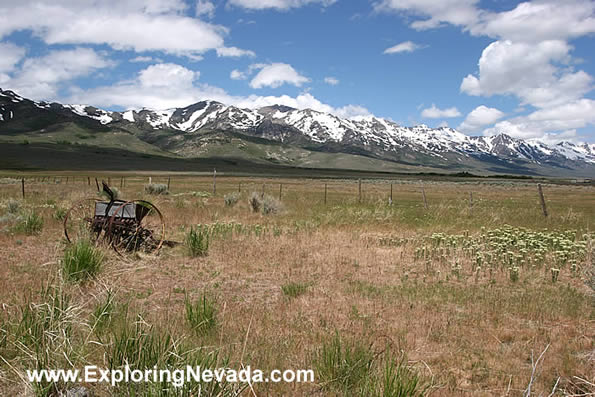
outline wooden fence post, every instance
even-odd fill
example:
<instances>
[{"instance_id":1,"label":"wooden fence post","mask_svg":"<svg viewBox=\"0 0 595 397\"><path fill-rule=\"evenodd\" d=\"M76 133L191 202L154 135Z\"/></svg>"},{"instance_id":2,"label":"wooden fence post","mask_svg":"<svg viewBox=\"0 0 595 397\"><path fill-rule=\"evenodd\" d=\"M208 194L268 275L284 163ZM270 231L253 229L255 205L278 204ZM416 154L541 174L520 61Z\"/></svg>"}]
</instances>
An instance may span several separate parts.
<instances>
[{"instance_id":1,"label":"wooden fence post","mask_svg":"<svg viewBox=\"0 0 595 397\"><path fill-rule=\"evenodd\" d=\"M424 186L422 181L419 182L421 182L422 194L424 206L425 209L428 209L428 207L426 195Z\"/></svg>"},{"instance_id":2,"label":"wooden fence post","mask_svg":"<svg viewBox=\"0 0 595 397\"><path fill-rule=\"evenodd\" d=\"M95 176L95 181L98 193L100 190L97 178Z\"/></svg>"},{"instance_id":3,"label":"wooden fence post","mask_svg":"<svg viewBox=\"0 0 595 397\"><path fill-rule=\"evenodd\" d=\"M88 181L88 186L90 186L90 177L87 177Z\"/></svg>"},{"instance_id":4,"label":"wooden fence post","mask_svg":"<svg viewBox=\"0 0 595 397\"><path fill-rule=\"evenodd\" d=\"M216 169L214 169L213 172L213 196L217 195L216 194Z\"/></svg>"},{"instance_id":5,"label":"wooden fence post","mask_svg":"<svg viewBox=\"0 0 595 397\"><path fill-rule=\"evenodd\" d=\"M327 202L327 183L325 183L324 188L324 203L326 206Z\"/></svg>"},{"instance_id":6,"label":"wooden fence post","mask_svg":"<svg viewBox=\"0 0 595 397\"><path fill-rule=\"evenodd\" d=\"M123 183L124 179L122 175L120 182L120 189L124 188L123 187Z\"/></svg>"},{"instance_id":7,"label":"wooden fence post","mask_svg":"<svg viewBox=\"0 0 595 397\"><path fill-rule=\"evenodd\" d=\"M25 180L23 177L21 181L22 187L22 198L25 199Z\"/></svg>"},{"instance_id":8,"label":"wooden fence post","mask_svg":"<svg viewBox=\"0 0 595 397\"><path fill-rule=\"evenodd\" d=\"M393 201L393 185L391 182L390 187L390 197L389 204L392 205Z\"/></svg>"},{"instance_id":9,"label":"wooden fence post","mask_svg":"<svg viewBox=\"0 0 595 397\"><path fill-rule=\"evenodd\" d=\"M241 182L242 181L238 182L238 193L241 193Z\"/></svg>"},{"instance_id":10,"label":"wooden fence post","mask_svg":"<svg viewBox=\"0 0 595 397\"><path fill-rule=\"evenodd\" d=\"M169 192L170 188L170 184L171 178L172 177L168 176L167 189Z\"/></svg>"},{"instance_id":11,"label":"wooden fence post","mask_svg":"<svg viewBox=\"0 0 595 397\"><path fill-rule=\"evenodd\" d=\"M264 197L265 193L265 183L263 183L262 188L261 198L262 197Z\"/></svg>"},{"instance_id":12,"label":"wooden fence post","mask_svg":"<svg viewBox=\"0 0 595 397\"><path fill-rule=\"evenodd\" d=\"M540 199L540 201L544 217L548 217L548 214L545 200L542 189L541 184L538 183L538 191Z\"/></svg>"},{"instance_id":13,"label":"wooden fence post","mask_svg":"<svg viewBox=\"0 0 595 397\"><path fill-rule=\"evenodd\" d=\"M283 187L282 183L280 183L279 188L279 200L281 200L282 196L282 185Z\"/></svg>"},{"instance_id":14,"label":"wooden fence post","mask_svg":"<svg viewBox=\"0 0 595 397\"><path fill-rule=\"evenodd\" d=\"M361 203L362 201L362 193L361 178L359 178L358 181L358 202Z\"/></svg>"}]
</instances>

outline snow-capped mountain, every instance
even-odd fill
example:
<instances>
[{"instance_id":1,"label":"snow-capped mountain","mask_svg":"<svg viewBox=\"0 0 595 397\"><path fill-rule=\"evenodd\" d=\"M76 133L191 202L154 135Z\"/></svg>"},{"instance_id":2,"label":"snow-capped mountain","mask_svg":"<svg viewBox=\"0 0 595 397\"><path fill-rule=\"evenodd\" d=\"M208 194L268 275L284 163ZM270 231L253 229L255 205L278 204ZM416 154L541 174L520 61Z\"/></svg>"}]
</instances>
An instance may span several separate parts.
<instances>
[{"instance_id":1,"label":"snow-capped mountain","mask_svg":"<svg viewBox=\"0 0 595 397\"><path fill-rule=\"evenodd\" d=\"M576 144L566 141L552 146L541 142L513 138L507 135L472 137L447 127L433 128L423 125L404 127L386 119L370 116L347 119L309 109L301 110L279 105L263 107L256 109L244 109L208 100L199 102L186 107L162 110L143 109L118 112L107 111L86 105L64 105L30 101L10 91L0 91L0 134L3 126L19 115L19 111L29 114L32 108L57 114L66 119L86 119L98 123L104 127L130 131L142 131L144 138L158 131L169 131L178 142L197 139L206 131L226 131L288 144L347 153L361 153L379 158L422 165L428 162L446 167L450 164L472 161L495 164L514 164L523 167L527 164L572 168L576 166L595 165L595 144ZM168 141L168 150L178 151L175 145ZM184 155L191 156L186 148ZM30 107L23 107L26 102Z\"/></svg>"},{"instance_id":2,"label":"snow-capped mountain","mask_svg":"<svg viewBox=\"0 0 595 397\"><path fill-rule=\"evenodd\" d=\"M300 137L317 144L335 143L361 147L376 152L397 152L404 149L411 149L431 156L442 157L449 153L470 156L486 155L525 160L538 163L563 159L595 163L595 144L576 144L569 142L562 142L556 145L548 145L542 142L516 139L506 135L472 137L447 127L433 128L423 125L404 127L385 119L372 116L344 119L334 115L309 109L301 110L279 105L264 107L257 109L244 109L212 101L202 101L186 107L156 111L145 109L139 111L131 110L122 113L105 111L79 105L66 105L78 114L90 117L108 125L114 123L135 123L157 129L172 129L191 134L206 130L230 130L282 142L293 142Z\"/></svg>"}]
</instances>

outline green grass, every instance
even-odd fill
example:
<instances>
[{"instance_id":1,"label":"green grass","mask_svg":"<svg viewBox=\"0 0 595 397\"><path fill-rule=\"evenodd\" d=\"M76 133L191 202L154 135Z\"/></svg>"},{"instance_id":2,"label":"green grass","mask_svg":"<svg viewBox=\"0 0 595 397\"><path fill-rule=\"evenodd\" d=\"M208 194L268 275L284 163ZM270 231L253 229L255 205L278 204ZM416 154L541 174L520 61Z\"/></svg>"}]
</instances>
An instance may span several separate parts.
<instances>
[{"instance_id":1,"label":"green grass","mask_svg":"<svg viewBox=\"0 0 595 397\"><path fill-rule=\"evenodd\" d=\"M281 285L281 289L284 295L290 298L294 298L306 293L309 286L307 283L291 282Z\"/></svg>"},{"instance_id":2,"label":"green grass","mask_svg":"<svg viewBox=\"0 0 595 397\"><path fill-rule=\"evenodd\" d=\"M355 389L361 386L370 375L374 359L374 355L370 347L365 345L360 340L348 341L340 337L337 332L330 340L324 341L321 347L314 353L313 364L317 377L323 388L342 392L346 395L351 395Z\"/></svg>"},{"instance_id":3,"label":"green grass","mask_svg":"<svg viewBox=\"0 0 595 397\"><path fill-rule=\"evenodd\" d=\"M189 255L192 257L206 256L208 254L209 244L209 233L201 228L190 227L190 229L187 233L185 237L185 244Z\"/></svg>"},{"instance_id":4,"label":"green grass","mask_svg":"<svg viewBox=\"0 0 595 397\"><path fill-rule=\"evenodd\" d=\"M187 323L194 332L199 335L205 335L213 331L217 326L217 309L214 301L205 294L196 301L191 301L189 297L186 294L185 301L185 318Z\"/></svg>"},{"instance_id":5,"label":"green grass","mask_svg":"<svg viewBox=\"0 0 595 397\"><path fill-rule=\"evenodd\" d=\"M429 392L430 384L425 381L416 370L408 367L405 354L399 359L395 359L389 350L385 354L385 362L380 374L370 379L361 390L361 396L380 397L420 397L424 396Z\"/></svg>"},{"instance_id":6,"label":"green grass","mask_svg":"<svg viewBox=\"0 0 595 397\"><path fill-rule=\"evenodd\" d=\"M104 254L88 240L79 240L65 249L62 264L63 273L66 278L71 281L80 281L95 277L99 272L104 260Z\"/></svg>"},{"instance_id":7,"label":"green grass","mask_svg":"<svg viewBox=\"0 0 595 397\"><path fill-rule=\"evenodd\" d=\"M19 217L14 227L14 230L19 233L23 233L27 235L31 235L40 234L43 229L44 223L43 218L38 214L34 211L30 211L20 216Z\"/></svg>"}]
</instances>

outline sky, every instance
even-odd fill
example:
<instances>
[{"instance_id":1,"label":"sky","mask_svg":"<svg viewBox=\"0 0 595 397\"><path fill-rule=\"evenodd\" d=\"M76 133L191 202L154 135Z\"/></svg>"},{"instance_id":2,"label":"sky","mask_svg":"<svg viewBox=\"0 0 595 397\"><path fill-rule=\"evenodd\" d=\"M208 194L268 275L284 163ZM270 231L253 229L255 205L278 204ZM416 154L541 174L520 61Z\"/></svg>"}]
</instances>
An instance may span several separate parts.
<instances>
[{"instance_id":1,"label":"sky","mask_svg":"<svg viewBox=\"0 0 595 397\"><path fill-rule=\"evenodd\" d=\"M32 99L67 103L88 104L110 110L181 107L207 99L248 108L277 104L322 111L349 118L371 115L387 118L405 126L426 124L432 127L449 126L469 135L491 135L502 133L525 139L538 139L551 144L563 140L595 143L595 97L594 93L595 57L595 0L535 0L524 2L505 0L49 0L0 0L0 86Z\"/></svg>"}]
</instances>

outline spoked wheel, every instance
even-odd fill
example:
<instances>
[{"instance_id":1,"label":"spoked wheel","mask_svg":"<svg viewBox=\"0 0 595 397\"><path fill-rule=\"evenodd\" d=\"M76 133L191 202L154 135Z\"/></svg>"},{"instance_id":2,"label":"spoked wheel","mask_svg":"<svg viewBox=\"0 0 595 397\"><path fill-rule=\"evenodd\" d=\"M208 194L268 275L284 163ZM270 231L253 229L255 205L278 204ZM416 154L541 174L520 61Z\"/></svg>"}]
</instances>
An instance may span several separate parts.
<instances>
[{"instance_id":1,"label":"spoked wheel","mask_svg":"<svg viewBox=\"0 0 595 397\"><path fill-rule=\"evenodd\" d=\"M95 204L101 200L94 198L85 198L75 203L67 212L64 219L64 233L68 242L75 243L80 240L88 240L96 244L100 241L101 234L106 229L109 217L95 217Z\"/></svg>"},{"instance_id":2,"label":"spoked wheel","mask_svg":"<svg viewBox=\"0 0 595 397\"><path fill-rule=\"evenodd\" d=\"M116 208L112 216L110 217L106 233L115 251L121 254L128 252L142 251L147 253L156 254L162 246L165 239L165 222L163 216L156 206L149 202L142 200L135 200L123 203ZM129 204L134 204L134 214L130 213L133 207Z\"/></svg>"}]
</instances>

